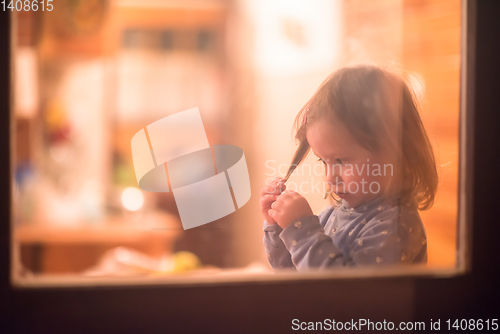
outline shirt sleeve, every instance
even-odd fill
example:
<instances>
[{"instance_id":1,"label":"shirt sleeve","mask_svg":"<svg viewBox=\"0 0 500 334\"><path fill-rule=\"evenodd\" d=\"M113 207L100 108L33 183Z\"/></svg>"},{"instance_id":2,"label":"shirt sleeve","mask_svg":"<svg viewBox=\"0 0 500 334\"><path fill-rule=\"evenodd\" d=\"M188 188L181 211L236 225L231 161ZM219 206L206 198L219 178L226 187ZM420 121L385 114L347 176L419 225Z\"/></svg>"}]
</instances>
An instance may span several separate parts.
<instances>
[{"instance_id":1,"label":"shirt sleeve","mask_svg":"<svg viewBox=\"0 0 500 334\"><path fill-rule=\"evenodd\" d=\"M342 251L333 243L331 237L325 234L323 227L318 216L312 215L296 221L283 230L279 235L285 246L289 251L293 262L299 271L305 271L314 268L325 268L333 266L344 266L345 264Z\"/></svg>"},{"instance_id":2,"label":"shirt sleeve","mask_svg":"<svg viewBox=\"0 0 500 334\"><path fill-rule=\"evenodd\" d=\"M278 224L270 224L266 221L264 221L264 239L263 239L265 248L269 262L274 269L284 269L288 268L296 270L296 266L295 266L290 253L280 236L283 230ZM318 216L312 216L319 220L321 219L324 220L326 214L331 211L329 207L321 212Z\"/></svg>"},{"instance_id":3,"label":"shirt sleeve","mask_svg":"<svg viewBox=\"0 0 500 334\"><path fill-rule=\"evenodd\" d=\"M264 221L264 229L263 227L264 235L264 244L268 260L271 265L275 270L278 269L288 268L295 269L295 267L291 259L291 255L281 239L279 238L279 234L284 230L277 224L270 224L266 221Z\"/></svg>"}]
</instances>

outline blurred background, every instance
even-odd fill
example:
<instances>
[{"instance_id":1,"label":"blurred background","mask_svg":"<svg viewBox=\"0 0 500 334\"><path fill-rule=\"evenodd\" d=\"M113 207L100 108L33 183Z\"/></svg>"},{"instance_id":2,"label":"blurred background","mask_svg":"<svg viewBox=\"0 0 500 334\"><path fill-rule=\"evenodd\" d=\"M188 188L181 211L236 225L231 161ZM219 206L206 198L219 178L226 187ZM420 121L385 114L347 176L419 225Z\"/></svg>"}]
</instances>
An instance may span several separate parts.
<instances>
[{"instance_id":1,"label":"blurred background","mask_svg":"<svg viewBox=\"0 0 500 334\"><path fill-rule=\"evenodd\" d=\"M285 174L295 148L292 132L292 123L297 113L328 74L340 67L364 63L394 66L408 70L421 101L423 120L438 158L440 181L435 204L430 210L421 212L428 236L428 267L453 268L456 264L460 39L460 0L325 0L303 1L275 0L59 0L52 11L21 11L14 14L13 27L15 148L14 153L14 273L16 277L67 275L100 276L172 275L181 272L196 274L227 272L272 272L264 253L262 223L258 205L261 188L267 178ZM183 231L172 193L149 193L138 189L129 145L134 134L148 124L174 113L198 106L211 145L226 144L237 145L244 150L250 175L252 197L246 205L232 214L209 224ZM310 171L319 163L311 156L290 180L296 184L322 182ZM317 214L328 204L321 193L306 188L303 193Z\"/></svg>"}]
</instances>

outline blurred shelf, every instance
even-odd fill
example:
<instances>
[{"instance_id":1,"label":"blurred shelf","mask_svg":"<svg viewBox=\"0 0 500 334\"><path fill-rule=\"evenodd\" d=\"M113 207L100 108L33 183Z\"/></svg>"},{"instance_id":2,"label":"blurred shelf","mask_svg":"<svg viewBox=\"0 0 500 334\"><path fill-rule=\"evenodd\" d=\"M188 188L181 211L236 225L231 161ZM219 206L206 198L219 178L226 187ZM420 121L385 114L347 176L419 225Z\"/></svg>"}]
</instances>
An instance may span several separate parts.
<instances>
[{"instance_id":1,"label":"blurred shelf","mask_svg":"<svg viewBox=\"0 0 500 334\"><path fill-rule=\"evenodd\" d=\"M120 244L141 243L150 242L154 240L169 240L174 238L182 231L182 227L178 219L168 214L160 213L157 212L152 214L145 214L139 218L129 219L118 216L109 217L102 221L96 222L89 225L90 223L75 224L75 226L63 226L45 223L46 222L33 222L21 224L14 227L14 240L22 244ZM141 224L141 222L147 222L147 225Z\"/></svg>"}]
</instances>

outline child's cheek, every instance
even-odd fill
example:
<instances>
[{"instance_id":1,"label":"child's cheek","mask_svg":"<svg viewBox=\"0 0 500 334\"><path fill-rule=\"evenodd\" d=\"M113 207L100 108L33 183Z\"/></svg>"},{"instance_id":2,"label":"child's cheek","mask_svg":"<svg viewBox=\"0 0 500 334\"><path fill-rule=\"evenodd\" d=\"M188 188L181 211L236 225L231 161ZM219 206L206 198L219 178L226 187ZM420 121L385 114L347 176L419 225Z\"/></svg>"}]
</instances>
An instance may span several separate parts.
<instances>
[{"instance_id":1,"label":"child's cheek","mask_svg":"<svg viewBox=\"0 0 500 334\"><path fill-rule=\"evenodd\" d=\"M361 185L362 178L355 175L348 175L350 176L346 176L346 188L345 190L346 192L355 194L359 192L359 187L360 189Z\"/></svg>"},{"instance_id":2,"label":"child's cheek","mask_svg":"<svg viewBox=\"0 0 500 334\"><path fill-rule=\"evenodd\" d=\"M347 175L343 176L343 181L345 184L345 186L343 190L344 192L353 193L356 189L356 185L354 184L358 183L355 176L351 175Z\"/></svg>"}]
</instances>

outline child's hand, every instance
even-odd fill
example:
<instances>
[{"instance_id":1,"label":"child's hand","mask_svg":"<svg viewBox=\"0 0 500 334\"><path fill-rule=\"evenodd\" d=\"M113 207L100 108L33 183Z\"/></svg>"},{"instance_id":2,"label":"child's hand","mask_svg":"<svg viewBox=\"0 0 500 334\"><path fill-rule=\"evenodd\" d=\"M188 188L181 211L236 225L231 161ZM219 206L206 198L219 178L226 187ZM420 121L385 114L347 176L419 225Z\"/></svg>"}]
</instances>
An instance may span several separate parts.
<instances>
[{"instance_id":1,"label":"child's hand","mask_svg":"<svg viewBox=\"0 0 500 334\"><path fill-rule=\"evenodd\" d=\"M303 217L309 216L313 214L312 210L306 199L301 195L296 192L290 190L284 192L278 196L276 200L271 206L271 210L269 210L269 215L284 229L294 221Z\"/></svg>"},{"instance_id":2,"label":"child's hand","mask_svg":"<svg viewBox=\"0 0 500 334\"><path fill-rule=\"evenodd\" d=\"M268 181L265 186L261 191L260 208L261 212L265 219L269 224L274 224L277 222L271 217L270 217L268 213L271 208L271 204L274 202L280 193L286 189L286 187L284 183L284 179L280 177L277 177Z\"/></svg>"}]
</instances>

